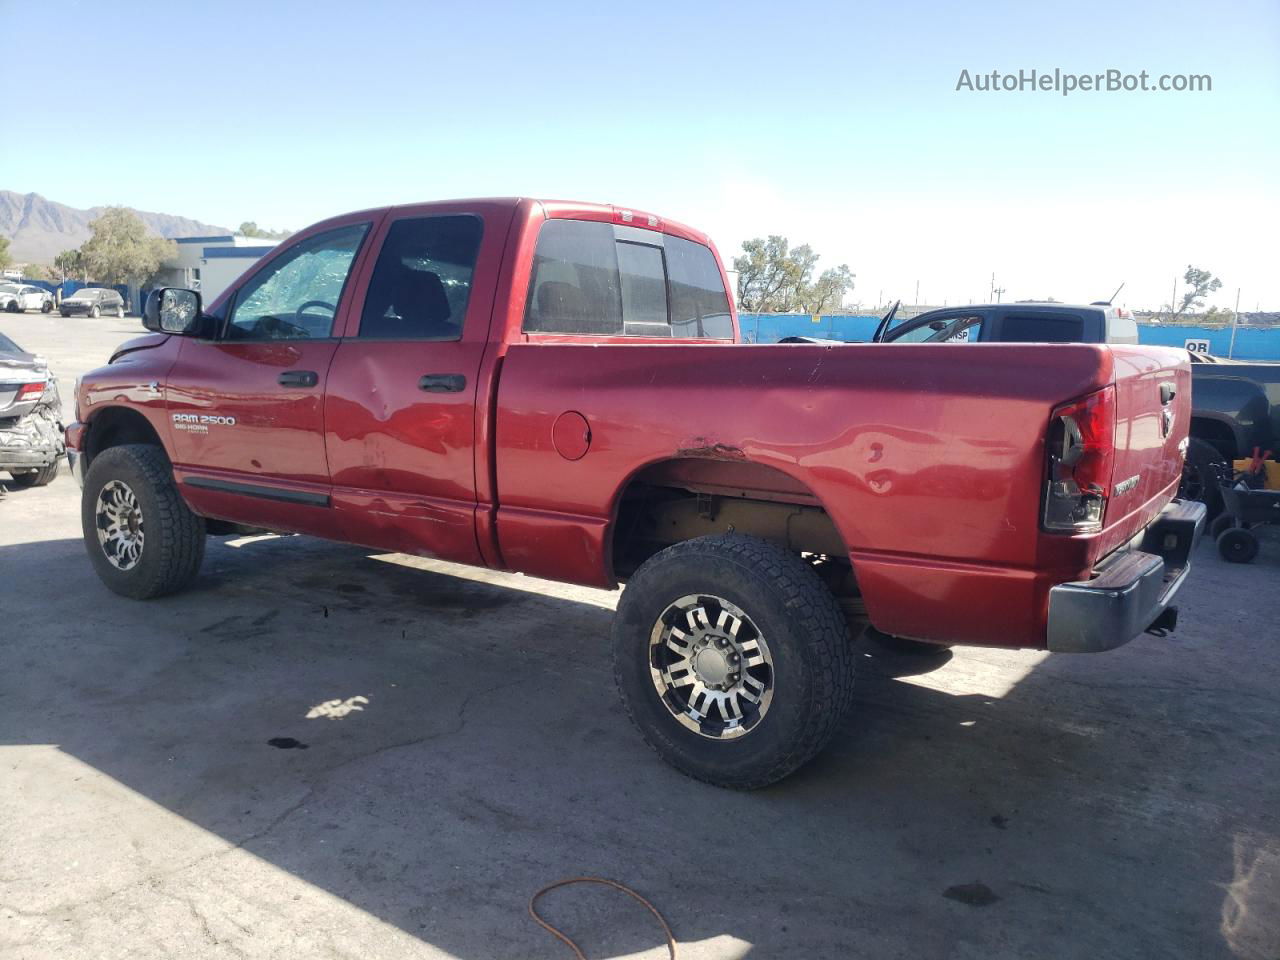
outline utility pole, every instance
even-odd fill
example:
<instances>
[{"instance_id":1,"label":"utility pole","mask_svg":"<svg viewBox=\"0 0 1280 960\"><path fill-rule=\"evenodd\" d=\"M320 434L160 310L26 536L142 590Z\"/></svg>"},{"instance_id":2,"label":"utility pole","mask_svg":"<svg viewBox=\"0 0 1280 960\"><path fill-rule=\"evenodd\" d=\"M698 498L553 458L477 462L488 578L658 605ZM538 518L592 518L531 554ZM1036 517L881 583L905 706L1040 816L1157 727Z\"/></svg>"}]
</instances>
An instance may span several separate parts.
<instances>
[{"instance_id":1,"label":"utility pole","mask_svg":"<svg viewBox=\"0 0 1280 960\"><path fill-rule=\"evenodd\" d=\"M1170 321L1172 324L1174 317L1174 312L1176 308L1177 275L1174 276L1170 305Z\"/></svg>"},{"instance_id":2,"label":"utility pole","mask_svg":"<svg viewBox=\"0 0 1280 960\"><path fill-rule=\"evenodd\" d=\"M1228 360L1233 357L1234 346L1235 342L1239 319L1240 288L1238 287L1234 313L1233 316L1231 334L1228 355Z\"/></svg>"},{"instance_id":3,"label":"utility pole","mask_svg":"<svg viewBox=\"0 0 1280 960\"><path fill-rule=\"evenodd\" d=\"M988 303L995 299L995 274L993 270L991 277L991 281L989 289Z\"/></svg>"},{"instance_id":4,"label":"utility pole","mask_svg":"<svg viewBox=\"0 0 1280 960\"><path fill-rule=\"evenodd\" d=\"M915 306L919 307L919 280L917 280L916 285Z\"/></svg>"}]
</instances>

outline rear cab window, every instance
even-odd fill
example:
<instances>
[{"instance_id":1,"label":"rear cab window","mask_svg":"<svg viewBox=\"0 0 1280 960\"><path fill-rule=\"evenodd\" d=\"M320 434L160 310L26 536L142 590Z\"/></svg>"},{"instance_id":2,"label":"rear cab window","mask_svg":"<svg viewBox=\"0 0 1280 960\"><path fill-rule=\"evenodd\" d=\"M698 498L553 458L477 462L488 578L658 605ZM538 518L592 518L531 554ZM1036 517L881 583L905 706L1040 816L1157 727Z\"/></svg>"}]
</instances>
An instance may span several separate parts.
<instances>
[{"instance_id":1,"label":"rear cab window","mask_svg":"<svg viewBox=\"0 0 1280 960\"><path fill-rule=\"evenodd\" d=\"M615 336L733 339L733 323L727 292L715 257L707 246L669 234L605 222L551 218L543 223L537 240L523 326L523 332Z\"/></svg>"}]
</instances>

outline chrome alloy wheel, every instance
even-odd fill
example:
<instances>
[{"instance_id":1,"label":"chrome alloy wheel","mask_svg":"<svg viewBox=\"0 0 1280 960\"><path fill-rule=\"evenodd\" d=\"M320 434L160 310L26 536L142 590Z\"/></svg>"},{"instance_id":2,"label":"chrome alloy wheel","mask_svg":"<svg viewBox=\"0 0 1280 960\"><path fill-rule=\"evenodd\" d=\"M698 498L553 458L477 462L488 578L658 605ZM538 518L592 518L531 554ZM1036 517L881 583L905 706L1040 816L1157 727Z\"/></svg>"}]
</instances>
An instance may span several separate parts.
<instances>
[{"instance_id":1,"label":"chrome alloy wheel","mask_svg":"<svg viewBox=\"0 0 1280 960\"><path fill-rule=\"evenodd\" d=\"M649 647L649 668L656 692L673 716L685 727L709 739L724 740L745 736L763 719L771 703L774 685L773 661L762 633L745 613L731 602L709 594L687 595L668 606L652 628Z\"/></svg>"},{"instance_id":2,"label":"chrome alloy wheel","mask_svg":"<svg viewBox=\"0 0 1280 960\"><path fill-rule=\"evenodd\" d=\"M103 486L98 496L95 511L98 541L108 561L117 569L129 570L136 566L141 559L144 543L143 515L136 496L130 487L122 481L112 480Z\"/></svg>"}]
</instances>

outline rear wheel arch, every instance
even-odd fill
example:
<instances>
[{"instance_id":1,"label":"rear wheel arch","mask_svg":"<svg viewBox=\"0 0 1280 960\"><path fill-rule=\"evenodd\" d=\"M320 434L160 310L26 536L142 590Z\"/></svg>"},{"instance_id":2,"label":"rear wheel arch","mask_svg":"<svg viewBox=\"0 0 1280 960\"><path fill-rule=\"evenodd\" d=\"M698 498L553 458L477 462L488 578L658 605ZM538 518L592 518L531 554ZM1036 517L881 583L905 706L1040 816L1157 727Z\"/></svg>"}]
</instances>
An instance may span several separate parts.
<instances>
[{"instance_id":1,"label":"rear wheel arch","mask_svg":"<svg viewBox=\"0 0 1280 960\"><path fill-rule=\"evenodd\" d=\"M1191 438L1203 441L1214 448L1227 460L1237 459L1241 454L1241 444L1236 428L1220 419L1204 416L1192 416L1190 423L1189 434Z\"/></svg>"},{"instance_id":2,"label":"rear wheel arch","mask_svg":"<svg viewBox=\"0 0 1280 960\"><path fill-rule=\"evenodd\" d=\"M673 458L650 463L634 472L618 491L611 514L606 551L613 578L624 580L645 561L670 545L708 536L735 533L760 539L808 560L836 597L856 634L865 624L865 612L847 542L818 496L803 482L775 467L741 459Z\"/></svg>"}]
</instances>

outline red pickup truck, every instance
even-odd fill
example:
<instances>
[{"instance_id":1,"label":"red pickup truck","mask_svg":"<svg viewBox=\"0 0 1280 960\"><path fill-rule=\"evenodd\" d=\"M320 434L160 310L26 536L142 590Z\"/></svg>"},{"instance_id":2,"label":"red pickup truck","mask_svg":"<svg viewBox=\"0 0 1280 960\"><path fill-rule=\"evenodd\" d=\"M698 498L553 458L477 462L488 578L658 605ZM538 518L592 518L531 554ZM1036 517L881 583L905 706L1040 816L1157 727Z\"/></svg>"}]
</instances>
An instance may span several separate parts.
<instances>
[{"instance_id":1,"label":"red pickup truck","mask_svg":"<svg viewBox=\"0 0 1280 960\"><path fill-rule=\"evenodd\" d=\"M196 292L169 288L152 295L143 322L152 333L121 345L108 364L82 377L66 444L83 489L83 536L94 567L109 589L139 600L178 590L198 574L206 537L253 529L292 532L605 588L627 583L612 629L616 680L633 721L658 753L684 772L720 785L755 788L788 775L830 738L852 697L851 625L921 642L1097 651L1173 626L1173 601L1204 519L1202 505L1175 501L1186 443L1191 383L1185 351L1125 345L757 345L741 343L721 261L705 235L673 221L614 206L493 198L386 208L332 218L291 237L206 308Z\"/></svg>"}]
</instances>

